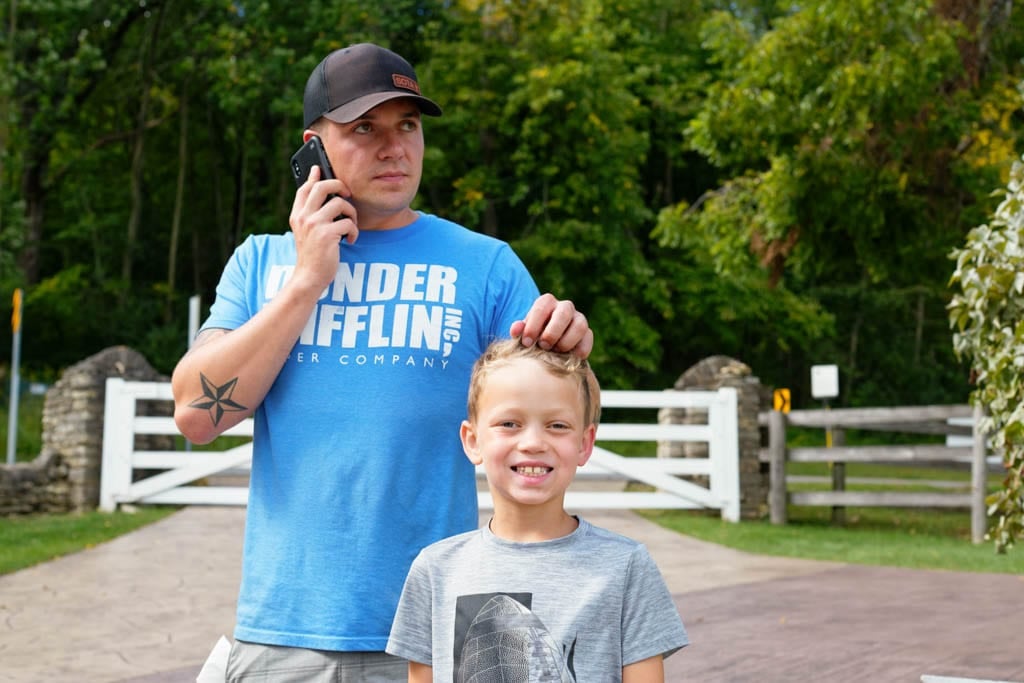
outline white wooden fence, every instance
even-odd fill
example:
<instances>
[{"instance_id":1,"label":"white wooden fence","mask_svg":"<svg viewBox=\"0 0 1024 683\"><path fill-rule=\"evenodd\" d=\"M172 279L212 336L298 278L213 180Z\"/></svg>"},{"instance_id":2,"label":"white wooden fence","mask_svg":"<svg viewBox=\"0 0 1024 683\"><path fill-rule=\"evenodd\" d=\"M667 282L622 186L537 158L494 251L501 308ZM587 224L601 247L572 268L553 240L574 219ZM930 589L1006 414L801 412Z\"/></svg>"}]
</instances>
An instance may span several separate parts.
<instances>
[{"instance_id":1,"label":"white wooden fence","mask_svg":"<svg viewBox=\"0 0 1024 683\"><path fill-rule=\"evenodd\" d=\"M738 450L737 399L735 389L725 388L714 391L601 391L602 408L644 409L656 416L645 421L601 423L598 429L599 443L676 441L708 443L708 458L625 457L598 446L587 465L580 470L566 497L566 506L575 509L616 508L719 509L724 520L739 521L740 509ZM180 435L171 417L137 416L137 400L172 400L170 384L108 378L106 385L100 508L109 512L126 503L246 505L249 489L244 485L218 486L202 481L219 473L247 471L251 462L252 440L224 450L135 450L135 435ZM704 408L708 414L707 424L670 425L657 423L656 410L660 408ZM586 491L585 481L596 479L617 479L646 483L656 491ZM226 431L224 436L253 437L251 418ZM709 483L706 488L678 476L705 476ZM481 508L493 506L489 492L478 493ZM138 470L159 471L135 480Z\"/></svg>"},{"instance_id":2,"label":"white wooden fence","mask_svg":"<svg viewBox=\"0 0 1024 683\"><path fill-rule=\"evenodd\" d=\"M189 486L185 485L221 472L250 468L252 452L251 441L221 451L171 450L135 450L135 435L180 436L172 417L149 417L136 415L136 402L140 400L173 400L170 383L128 381L118 378L108 378L106 383L102 461L100 483L100 510L113 511L120 503L243 505L247 504L248 490L246 486ZM223 436L252 437L253 420L247 419L225 432ZM163 470L157 474L133 481L135 470Z\"/></svg>"}]
</instances>

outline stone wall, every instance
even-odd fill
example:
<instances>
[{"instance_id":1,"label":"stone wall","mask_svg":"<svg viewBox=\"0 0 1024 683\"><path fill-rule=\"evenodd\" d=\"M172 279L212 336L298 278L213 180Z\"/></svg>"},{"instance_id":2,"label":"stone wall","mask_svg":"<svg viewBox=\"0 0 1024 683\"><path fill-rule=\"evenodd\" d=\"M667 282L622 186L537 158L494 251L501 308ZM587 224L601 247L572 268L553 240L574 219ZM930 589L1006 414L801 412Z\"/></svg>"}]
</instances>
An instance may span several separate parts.
<instances>
[{"instance_id":1,"label":"stone wall","mask_svg":"<svg viewBox=\"0 0 1024 683\"><path fill-rule=\"evenodd\" d=\"M141 354L124 345L106 349L66 369L60 378L46 393L42 418L42 450L33 462L0 466L0 515L89 511L98 507L105 393L105 383L108 376L138 381L168 381L167 377L155 371ZM169 405L139 405L138 414L171 414Z\"/></svg>"},{"instance_id":2,"label":"stone wall","mask_svg":"<svg viewBox=\"0 0 1024 683\"><path fill-rule=\"evenodd\" d=\"M746 364L728 356L716 355L700 361L680 376L673 388L680 391L714 391L725 386L737 389L740 492L742 519L759 519L768 514L769 475L767 463L763 464L759 460L762 438L757 415L770 401L770 394ZM688 457L707 458L708 444L700 442L663 442L658 444L658 457ZM663 409L659 410L659 422L663 424L707 424L707 409ZM707 485L705 476L702 481L695 477L701 485Z\"/></svg>"},{"instance_id":3,"label":"stone wall","mask_svg":"<svg viewBox=\"0 0 1024 683\"><path fill-rule=\"evenodd\" d=\"M70 486L68 480L68 468L59 456L51 452L43 452L31 462L0 466L0 516L39 513L54 513L65 512L69 509L67 503Z\"/></svg>"}]
</instances>

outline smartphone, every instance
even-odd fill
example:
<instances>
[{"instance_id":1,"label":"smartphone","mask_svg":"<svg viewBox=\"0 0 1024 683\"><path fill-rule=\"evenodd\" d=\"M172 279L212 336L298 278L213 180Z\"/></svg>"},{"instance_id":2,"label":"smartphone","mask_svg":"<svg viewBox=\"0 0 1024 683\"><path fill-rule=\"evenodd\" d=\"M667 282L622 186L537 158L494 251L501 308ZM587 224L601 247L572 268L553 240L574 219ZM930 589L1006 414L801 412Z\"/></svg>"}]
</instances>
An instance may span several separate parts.
<instances>
[{"instance_id":1,"label":"smartphone","mask_svg":"<svg viewBox=\"0 0 1024 683\"><path fill-rule=\"evenodd\" d=\"M321 140L318 136L313 136L300 147L291 158L291 170L297 186L301 186L306 181L313 166L319 166L321 170L320 175L320 180L336 178ZM329 200L339 195L331 193L327 199ZM338 216L336 220L343 218L344 214Z\"/></svg>"},{"instance_id":2,"label":"smartphone","mask_svg":"<svg viewBox=\"0 0 1024 683\"><path fill-rule=\"evenodd\" d=\"M335 179L334 173L322 143L319 137L313 136L299 148L291 158L291 170L297 186L301 186L306 181L313 166L319 166L321 170L320 179Z\"/></svg>"}]
</instances>

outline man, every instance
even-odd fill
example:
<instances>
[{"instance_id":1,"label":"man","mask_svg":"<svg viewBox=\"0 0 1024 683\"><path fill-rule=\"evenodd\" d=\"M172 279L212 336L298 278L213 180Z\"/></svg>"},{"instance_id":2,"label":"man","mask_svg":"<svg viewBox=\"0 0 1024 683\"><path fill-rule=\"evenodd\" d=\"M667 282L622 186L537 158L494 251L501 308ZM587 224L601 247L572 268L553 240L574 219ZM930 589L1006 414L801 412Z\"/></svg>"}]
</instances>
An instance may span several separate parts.
<instances>
[{"instance_id":1,"label":"man","mask_svg":"<svg viewBox=\"0 0 1024 683\"><path fill-rule=\"evenodd\" d=\"M400 55L366 42L330 53L311 73L304 94L304 142L320 137L336 178L322 180L316 167L297 191L290 216L291 234L251 236L238 248L225 268L209 318L172 376L177 426L190 441L206 443L251 414L256 418L242 578L228 680L406 681L406 663L383 652L404 579L414 556L428 543L477 526L475 472L462 456L458 433L472 364L493 338L521 334L523 342L588 356L594 340L585 317L569 302L539 293L522 263L506 244L409 207L420 183L424 146L420 115L441 116L439 105L421 95L414 69Z\"/></svg>"}]
</instances>

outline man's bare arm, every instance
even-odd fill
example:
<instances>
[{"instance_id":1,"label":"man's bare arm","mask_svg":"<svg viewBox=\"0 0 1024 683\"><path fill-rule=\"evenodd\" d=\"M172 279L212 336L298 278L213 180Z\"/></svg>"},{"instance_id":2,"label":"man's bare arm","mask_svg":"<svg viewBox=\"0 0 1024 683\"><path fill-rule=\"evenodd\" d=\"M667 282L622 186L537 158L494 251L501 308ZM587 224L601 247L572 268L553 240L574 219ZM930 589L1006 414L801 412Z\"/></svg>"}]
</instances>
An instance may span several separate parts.
<instances>
[{"instance_id":1,"label":"man's bare arm","mask_svg":"<svg viewBox=\"0 0 1024 683\"><path fill-rule=\"evenodd\" d=\"M208 330L203 332L179 362L172 376L172 387L175 403L175 421L181 433L195 443L207 443L251 415L262 402L287 359L321 295L338 271L340 240L354 241L358 231L354 218L338 219L340 198L327 202L329 193L347 194L347 190L338 179L319 181L319 170L314 168L306 182L297 189L289 220L296 246L296 262L291 277L277 295L253 317L236 330ZM345 216L355 217L355 208L346 204Z\"/></svg>"},{"instance_id":2,"label":"man's bare arm","mask_svg":"<svg viewBox=\"0 0 1024 683\"><path fill-rule=\"evenodd\" d=\"M200 376L202 387L202 395L190 402L187 407L208 411L212 422L216 426L220 425L226 413L236 412L250 413L248 408L234 400L233 396L234 388L237 383L237 377L219 385L215 383L200 371ZM219 329L205 330L197 336L193 347L200 346L217 337L223 336L229 330Z\"/></svg>"},{"instance_id":3,"label":"man's bare arm","mask_svg":"<svg viewBox=\"0 0 1024 683\"><path fill-rule=\"evenodd\" d=\"M211 329L203 331L177 365L172 376L172 387L175 404L175 421L182 434L195 443L207 443L251 415L262 402L288 357L310 315L322 289L303 287L291 282L253 318L236 330Z\"/></svg>"}]
</instances>

